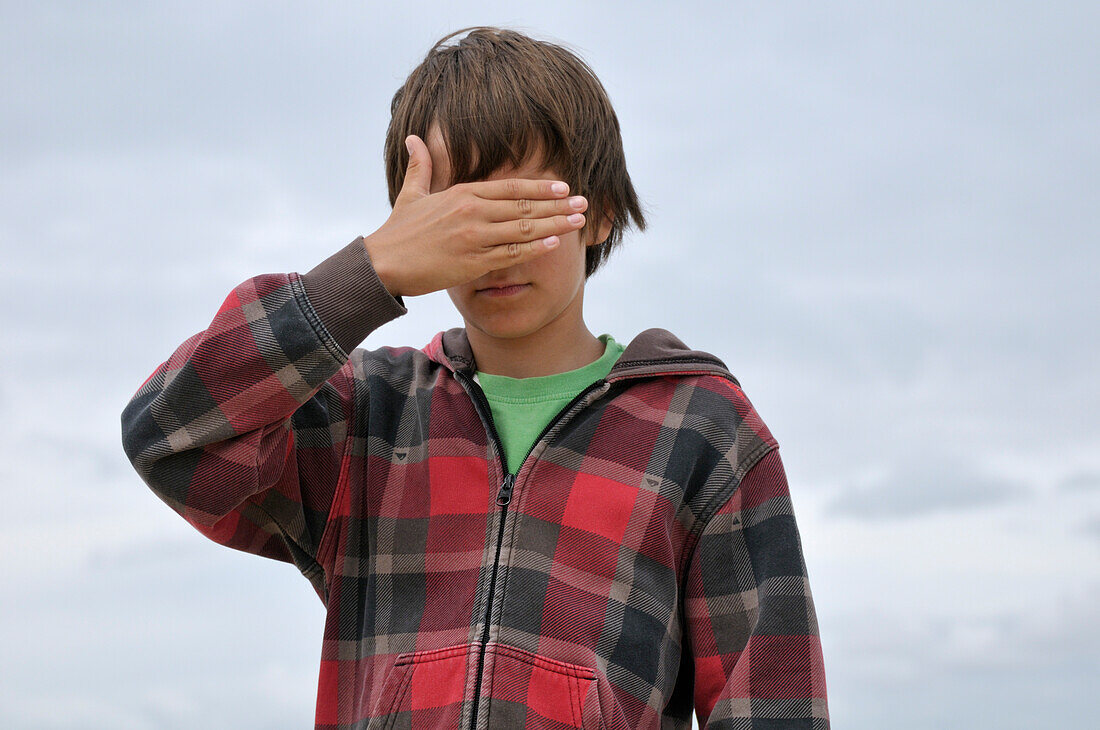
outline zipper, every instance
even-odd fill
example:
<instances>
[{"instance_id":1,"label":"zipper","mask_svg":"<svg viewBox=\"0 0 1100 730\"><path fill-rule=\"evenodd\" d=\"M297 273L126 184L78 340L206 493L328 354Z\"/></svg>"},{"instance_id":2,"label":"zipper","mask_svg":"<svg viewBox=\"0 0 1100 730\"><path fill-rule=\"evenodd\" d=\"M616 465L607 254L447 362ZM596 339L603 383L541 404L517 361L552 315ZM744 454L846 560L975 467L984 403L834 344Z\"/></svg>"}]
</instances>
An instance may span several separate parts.
<instances>
[{"instance_id":1,"label":"zipper","mask_svg":"<svg viewBox=\"0 0 1100 730\"><path fill-rule=\"evenodd\" d=\"M496 429L488 401L480 385L464 373L454 370L456 377L473 400L477 411L495 444L500 461L502 473L506 474L497 494L496 503L501 509L497 542L487 598L483 632L477 666L477 674L471 718L471 728L476 728L477 722L485 652L491 624L491 615L507 510L515 484L516 475L508 471L502 442ZM517 472L522 470L523 466L533 450L564 414L570 411L574 405L598 387L609 390L613 383L623 380L671 375L716 374L709 370L682 370L678 371L647 372L601 379L594 382L579 393L552 418L533 442L521 462ZM650 365L664 362L683 364L684 358L651 361Z\"/></svg>"},{"instance_id":2,"label":"zipper","mask_svg":"<svg viewBox=\"0 0 1100 730\"><path fill-rule=\"evenodd\" d=\"M498 492L496 503L498 505L506 508L510 501L512 490L514 486L515 478L514 474L508 473L505 478L505 480Z\"/></svg>"},{"instance_id":3,"label":"zipper","mask_svg":"<svg viewBox=\"0 0 1100 730\"><path fill-rule=\"evenodd\" d=\"M508 471L502 442L492 419L491 409L484 392L477 383L463 373L455 371L456 376L473 399L476 407L494 442L500 459L501 471L506 475L497 493L496 504L501 507L496 548L487 598L483 634L480 644L474 700L471 716L472 727L476 727L485 652L491 624L491 614L495 590L495 580L497 576L507 511L515 484L516 475ZM593 383L580 392L553 417L534 441L523 458L517 471L521 471L524 464L534 448L563 416L572 409L575 404L596 388L611 384L605 379L601 379Z\"/></svg>"}]
</instances>

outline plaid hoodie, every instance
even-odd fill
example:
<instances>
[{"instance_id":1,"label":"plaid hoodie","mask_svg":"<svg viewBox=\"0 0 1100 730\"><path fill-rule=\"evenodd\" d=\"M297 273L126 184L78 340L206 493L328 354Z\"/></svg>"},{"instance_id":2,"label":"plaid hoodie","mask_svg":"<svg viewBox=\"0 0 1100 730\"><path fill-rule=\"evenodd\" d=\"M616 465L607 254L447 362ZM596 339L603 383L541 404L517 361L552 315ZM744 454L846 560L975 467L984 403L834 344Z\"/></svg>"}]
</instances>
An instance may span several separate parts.
<instances>
[{"instance_id":1,"label":"plaid hoodie","mask_svg":"<svg viewBox=\"0 0 1100 730\"><path fill-rule=\"evenodd\" d=\"M496 728L583 729L690 728L693 707L701 728L829 728L823 659L816 616L785 473L774 439L735 378L715 355L689 349L667 329L647 329L632 339L608 375L579 393L546 427L513 477L508 472L464 328L439 332L423 347L355 348L371 331L408 310L381 285L360 237L306 274L278 273L251 277L231 290L207 329L188 338L142 384L122 412L123 447L136 470L154 493L204 535L223 545L296 565L326 606L315 728Z\"/></svg>"}]
</instances>

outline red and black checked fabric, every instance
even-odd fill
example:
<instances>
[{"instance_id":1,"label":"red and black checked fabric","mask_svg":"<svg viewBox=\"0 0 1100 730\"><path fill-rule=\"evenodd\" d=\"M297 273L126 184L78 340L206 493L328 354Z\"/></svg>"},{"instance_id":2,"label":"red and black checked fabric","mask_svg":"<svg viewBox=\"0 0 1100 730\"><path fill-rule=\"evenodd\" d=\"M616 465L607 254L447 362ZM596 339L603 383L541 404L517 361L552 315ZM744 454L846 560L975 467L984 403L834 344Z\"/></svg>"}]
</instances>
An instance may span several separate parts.
<instances>
[{"instance_id":1,"label":"red and black checked fabric","mask_svg":"<svg viewBox=\"0 0 1100 730\"><path fill-rule=\"evenodd\" d=\"M786 478L775 441L736 380L716 356L689 349L666 329L650 328L631 341L611 372L568 405L529 453L516 477L509 502L497 504L505 473L501 454L472 377L476 364L463 328L439 332L427 346L343 350L319 319L298 273L252 276L231 291L208 328L184 341L140 386L122 413L123 446L134 467L155 494L209 539L233 548L295 564L327 607L316 710L316 728L479 728L584 729L690 728L693 709L702 728L829 728L825 676L816 616ZM383 312L386 292L377 290L368 305Z\"/></svg>"}]
</instances>

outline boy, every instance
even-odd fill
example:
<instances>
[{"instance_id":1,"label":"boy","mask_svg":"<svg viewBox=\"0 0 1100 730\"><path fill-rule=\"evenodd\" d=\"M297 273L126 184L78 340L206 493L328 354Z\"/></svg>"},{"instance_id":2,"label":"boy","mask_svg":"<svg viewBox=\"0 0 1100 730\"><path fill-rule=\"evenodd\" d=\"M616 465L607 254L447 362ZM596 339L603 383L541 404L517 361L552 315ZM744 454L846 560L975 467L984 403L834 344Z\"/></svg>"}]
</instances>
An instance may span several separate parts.
<instances>
[{"instance_id":1,"label":"boy","mask_svg":"<svg viewBox=\"0 0 1100 730\"><path fill-rule=\"evenodd\" d=\"M121 415L124 447L135 468L156 494L206 536L229 547L292 563L309 579L327 609L315 723L316 728L690 728L693 707L702 728L829 728L824 671L816 617L778 445L723 362L654 327L625 344L589 332L581 316L584 284L619 242L628 216L644 230L644 219L625 167L618 123L603 87L585 64L563 48L508 30L480 26L443 37L395 95L385 149L392 215L375 233L357 238L307 273L259 274L234 287L206 330L187 339L141 386ZM466 325L439 332L425 347L357 348L374 329L407 312L404 298L446 289ZM456 46L444 42L471 29Z\"/></svg>"}]
</instances>

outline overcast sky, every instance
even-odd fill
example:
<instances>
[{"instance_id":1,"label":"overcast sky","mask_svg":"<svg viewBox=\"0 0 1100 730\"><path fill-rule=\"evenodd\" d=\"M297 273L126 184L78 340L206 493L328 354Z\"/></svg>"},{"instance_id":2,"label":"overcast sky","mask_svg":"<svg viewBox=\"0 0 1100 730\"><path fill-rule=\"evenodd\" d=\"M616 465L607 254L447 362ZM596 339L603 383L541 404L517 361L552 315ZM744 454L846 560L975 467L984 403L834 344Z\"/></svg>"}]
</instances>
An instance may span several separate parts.
<instances>
[{"instance_id":1,"label":"overcast sky","mask_svg":"<svg viewBox=\"0 0 1100 730\"><path fill-rule=\"evenodd\" d=\"M630 175L649 212L650 231L635 235L586 286L585 322L625 343L647 327L659 326L726 361L781 445L821 628L831 715L838 730L1081 727L1095 721L1094 693L1100 677L1100 307L1095 285L1100 263L1100 66L1096 3L644 3L480 3L476 13L448 3L234 3L0 3L0 227L4 347L0 349L0 726L13 729L298 729L312 726L324 613L310 585L293 566L220 547L203 537L157 499L132 469L121 447L119 413L142 382L185 338L207 327L230 288L258 273L308 270L358 235L373 232L389 215L381 150L393 92L438 38L465 25L501 25L570 47L596 70L618 111ZM410 313L373 333L362 346L425 345L436 332L463 323L444 292L407 299Z\"/></svg>"}]
</instances>

